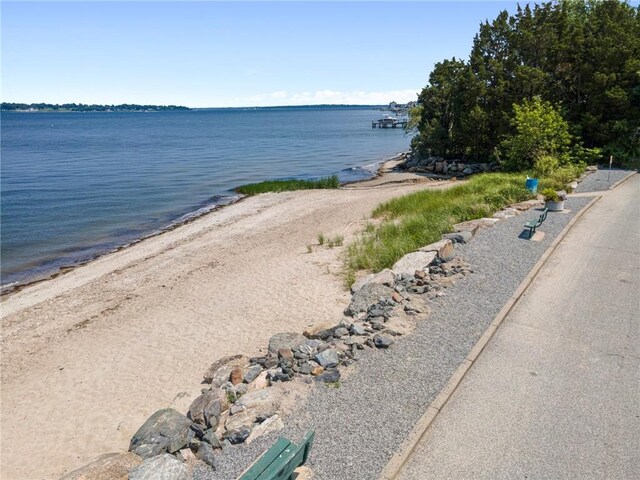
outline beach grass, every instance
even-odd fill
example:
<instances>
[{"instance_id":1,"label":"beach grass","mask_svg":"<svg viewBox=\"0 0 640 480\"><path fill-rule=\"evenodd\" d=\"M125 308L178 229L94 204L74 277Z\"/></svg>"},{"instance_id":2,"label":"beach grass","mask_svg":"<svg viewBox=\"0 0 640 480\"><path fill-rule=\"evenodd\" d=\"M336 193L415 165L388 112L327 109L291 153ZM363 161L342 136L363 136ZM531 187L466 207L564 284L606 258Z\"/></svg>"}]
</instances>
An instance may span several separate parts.
<instances>
[{"instance_id":1,"label":"beach grass","mask_svg":"<svg viewBox=\"0 0 640 480\"><path fill-rule=\"evenodd\" d=\"M489 216L505 206L536 197L525 188L526 175L521 174L491 173L474 176L463 184L444 190L425 190L397 198L379 205L373 212L373 217L382 220L376 227L370 224L357 240L348 247L345 258L345 281L355 278L354 273L359 270L366 269L376 272L390 267L403 256L433 242L440 240L442 234L453 231L453 224Z\"/></svg>"},{"instance_id":2,"label":"beach grass","mask_svg":"<svg viewBox=\"0 0 640 480\"><path fill-rule=\"evenodd\" d=\"M246 195L254 195L269 192L278 192L313 189L335 189L341 185L337 176L334 175L314 180L298 180L294 179L266 181L258 183L244 185L236 188L236 192Z\"/></svg>"}]
</instances>

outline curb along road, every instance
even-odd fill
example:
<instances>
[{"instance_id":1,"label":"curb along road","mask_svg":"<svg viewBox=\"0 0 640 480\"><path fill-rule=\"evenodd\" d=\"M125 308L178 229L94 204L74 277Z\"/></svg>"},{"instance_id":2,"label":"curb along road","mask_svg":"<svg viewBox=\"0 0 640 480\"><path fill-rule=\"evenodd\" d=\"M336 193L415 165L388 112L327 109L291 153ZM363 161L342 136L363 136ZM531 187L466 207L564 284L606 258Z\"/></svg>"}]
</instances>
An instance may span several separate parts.
<instances>
[{"instance_id":1,"label":"curb along road","mask_svg":"<svg viewBox=\"0 0 640 480\"><path fill-rule=\"evenodd\" d=\"M381 480L392 480L396 478L414 451L416 447L428 430L433 421L455 391L469 369L481 353L504 319L525 292L542 267L574 225L591 207L601 199L603 195L597 195L582 209L574 216L555 239L503 307L478 341L471 350L464 361L453 374L445 386L428 408L397 452L386 465L381 474ZM631 173L609 188L612 189L632 177L636 173Z\"/></svg>"},{"instance_id":2,"label":"curb along road","mask_svg":"<svg viewBox=\"0 0 640 480\"><path fill-rule=\"evenodd\" d=\"M630 172L628 175L621 179L616 182L608 188L608 190L612 190L619 186L621 184L629 179L638 172Z\"/></svg>"}]
</instances>

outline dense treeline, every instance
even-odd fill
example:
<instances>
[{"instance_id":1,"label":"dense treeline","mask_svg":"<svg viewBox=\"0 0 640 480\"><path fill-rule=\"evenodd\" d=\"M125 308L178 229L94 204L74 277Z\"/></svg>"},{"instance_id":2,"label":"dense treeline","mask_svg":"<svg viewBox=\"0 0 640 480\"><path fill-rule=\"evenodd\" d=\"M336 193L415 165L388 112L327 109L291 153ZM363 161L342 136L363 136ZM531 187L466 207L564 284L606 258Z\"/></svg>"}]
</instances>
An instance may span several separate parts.
<instances>
[{"instance_id":1,"label":"dense treeline","mask_svg":"<svg viewBox=\"0 0 640 480\"><path fill-rule=\"evenodd\" d=\"M451 59L437 63L419 97L419 105L414 112L418 133L413 142L414 149L422 156L433 155L483 160L500 160L509 169L529 168L542 155L549 161L563 163L613 155L619 161L637 160L640 156L640 10L618 0L601 1L562 1L518 8L514 16L502 11L494 21L481 24L468 60ZM545 124L547 144L554 148L546 148L530 137L538 135L538 124ZM558 127L561 138L551 138ZM523 160L523 154L532 158Z\"/></svg>"},{"instance_id":2,"label":"dense treeline","mask_svg":"<svg viewBox=\"0 0 640 480\"><path fill-rule=\"evenodd\" d=\"M4 111L27 111L31 110L44 111L72 111L76 112L91 111L157 111L180 110L189 110L189 107L170 105L166 106L150 105L123 104L117 105L93 105L71 103L61 104L35 103L30 104L2 102L0 108Z\"/></svg>"}]
</instances>

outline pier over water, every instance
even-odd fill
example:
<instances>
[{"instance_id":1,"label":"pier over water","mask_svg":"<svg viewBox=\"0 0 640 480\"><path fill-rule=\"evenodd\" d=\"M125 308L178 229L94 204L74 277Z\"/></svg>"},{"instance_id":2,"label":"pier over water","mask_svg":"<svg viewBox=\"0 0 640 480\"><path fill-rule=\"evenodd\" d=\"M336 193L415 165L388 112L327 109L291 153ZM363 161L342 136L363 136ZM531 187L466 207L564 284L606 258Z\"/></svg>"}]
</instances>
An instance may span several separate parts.
<instances>
[{"instance_id":1,"label":"pier over water","mask_svg":"<svg viewBox=\"0 0 640 480\"><path fill-rule=\"evenodd\" d=\"M408 122L408 118L399 118L386 115L381 118L377 120L372 120L372 128L395 128L400 127L404 128Z\"/></svg>"}]
</instances>

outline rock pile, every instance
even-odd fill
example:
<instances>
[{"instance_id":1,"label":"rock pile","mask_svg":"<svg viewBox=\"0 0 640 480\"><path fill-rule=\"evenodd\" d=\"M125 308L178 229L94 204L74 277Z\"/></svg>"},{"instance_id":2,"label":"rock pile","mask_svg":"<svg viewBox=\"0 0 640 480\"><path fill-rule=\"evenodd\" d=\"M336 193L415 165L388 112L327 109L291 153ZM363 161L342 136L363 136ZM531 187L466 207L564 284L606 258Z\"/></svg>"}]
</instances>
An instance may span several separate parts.
<instances>
[{"instance_id":1,"label":"rock pile","mask_svg":"<svg viewBox=\"0 0 640 480\"><path fill-rule=\"evenodd\" d=\"M455 177L460 178L477 173L500 171L500 167L498 163L472 163L457 159L449 160L439 157L433 157L421 158L416 155L408 156L404 162L398 165L398 168L409 172L433 174L435 176L442 178L448 178Z\"/></svg>"},{"instance_id":2,"label":"rock pile","mask_svg":"<svg viewBox=\"0 0 640 480\"><path fill-rule=\"evenodd\" d=\"M398 317L410 317L427 311L427 307L418 297L424 295L424 300L444 295L444 290L472 270L459 259L447 260L438 256L438 250L450 252L451 241L436 244L425 266L425 258L418 260L419 268L408 274L405 266L400 275L389 269L372 276L355 292L342 320L337 325L326 325L306 331L304 335L290 332L279 333L270 338L267 355L252 358L242 355L229 356L216 361L203 375L206 386L190 406L186 416L173 409L163 409L153 414L132 437L129 450L146 460L138 471L143 472L165 466L175 469L177 464L166 459L167 454L186 464L199 459L215 469L216 451L228 445L250 442L261 435L284 428L280 413L302 398L303 392L291 394L290 384L304 385L314 382L336 384L342 377L341 370L356 361L361 350L370 349L386 349L393 345L396 337L406 332L401 323L396 325L392 320Z\"/></svg>"},{"instance_id":3,"label":"rock pile","mask_svg":"<svg viewBox=\"0 0 640 480\"><path fill-rule=\"evenodd\" d=\"M398 336L410 332L415 316L427 313L429 300L445 295L445 290L473 271L463 260L453 257L455 243L467 243L479 229L491 227L497 220L517 214L519 209L506 209L494 218L477 220L456 225L456 233L443 236L442 240L405 256L390 269L360 278L352 287L352 299L339 323L317 326L300 334L291 332L278 333L270 338L266 355L250 358L244 355L235 355L222 358L211 365L204 374L201 395L194 399L185 415L171 408L163 409L153 414L131 438L129 453L98 460L64 478L78 480L91 470L128 469L130 478L190 478L194 465L203 463L215 469L216 457L225 446L251 442L260 436L284 428L282 417L303 399L309 386L314 383L337 385L344 373L344 368L357 361L361 351L368 349L384 350L393 346Z\"/></svg>"}]
</instances>

